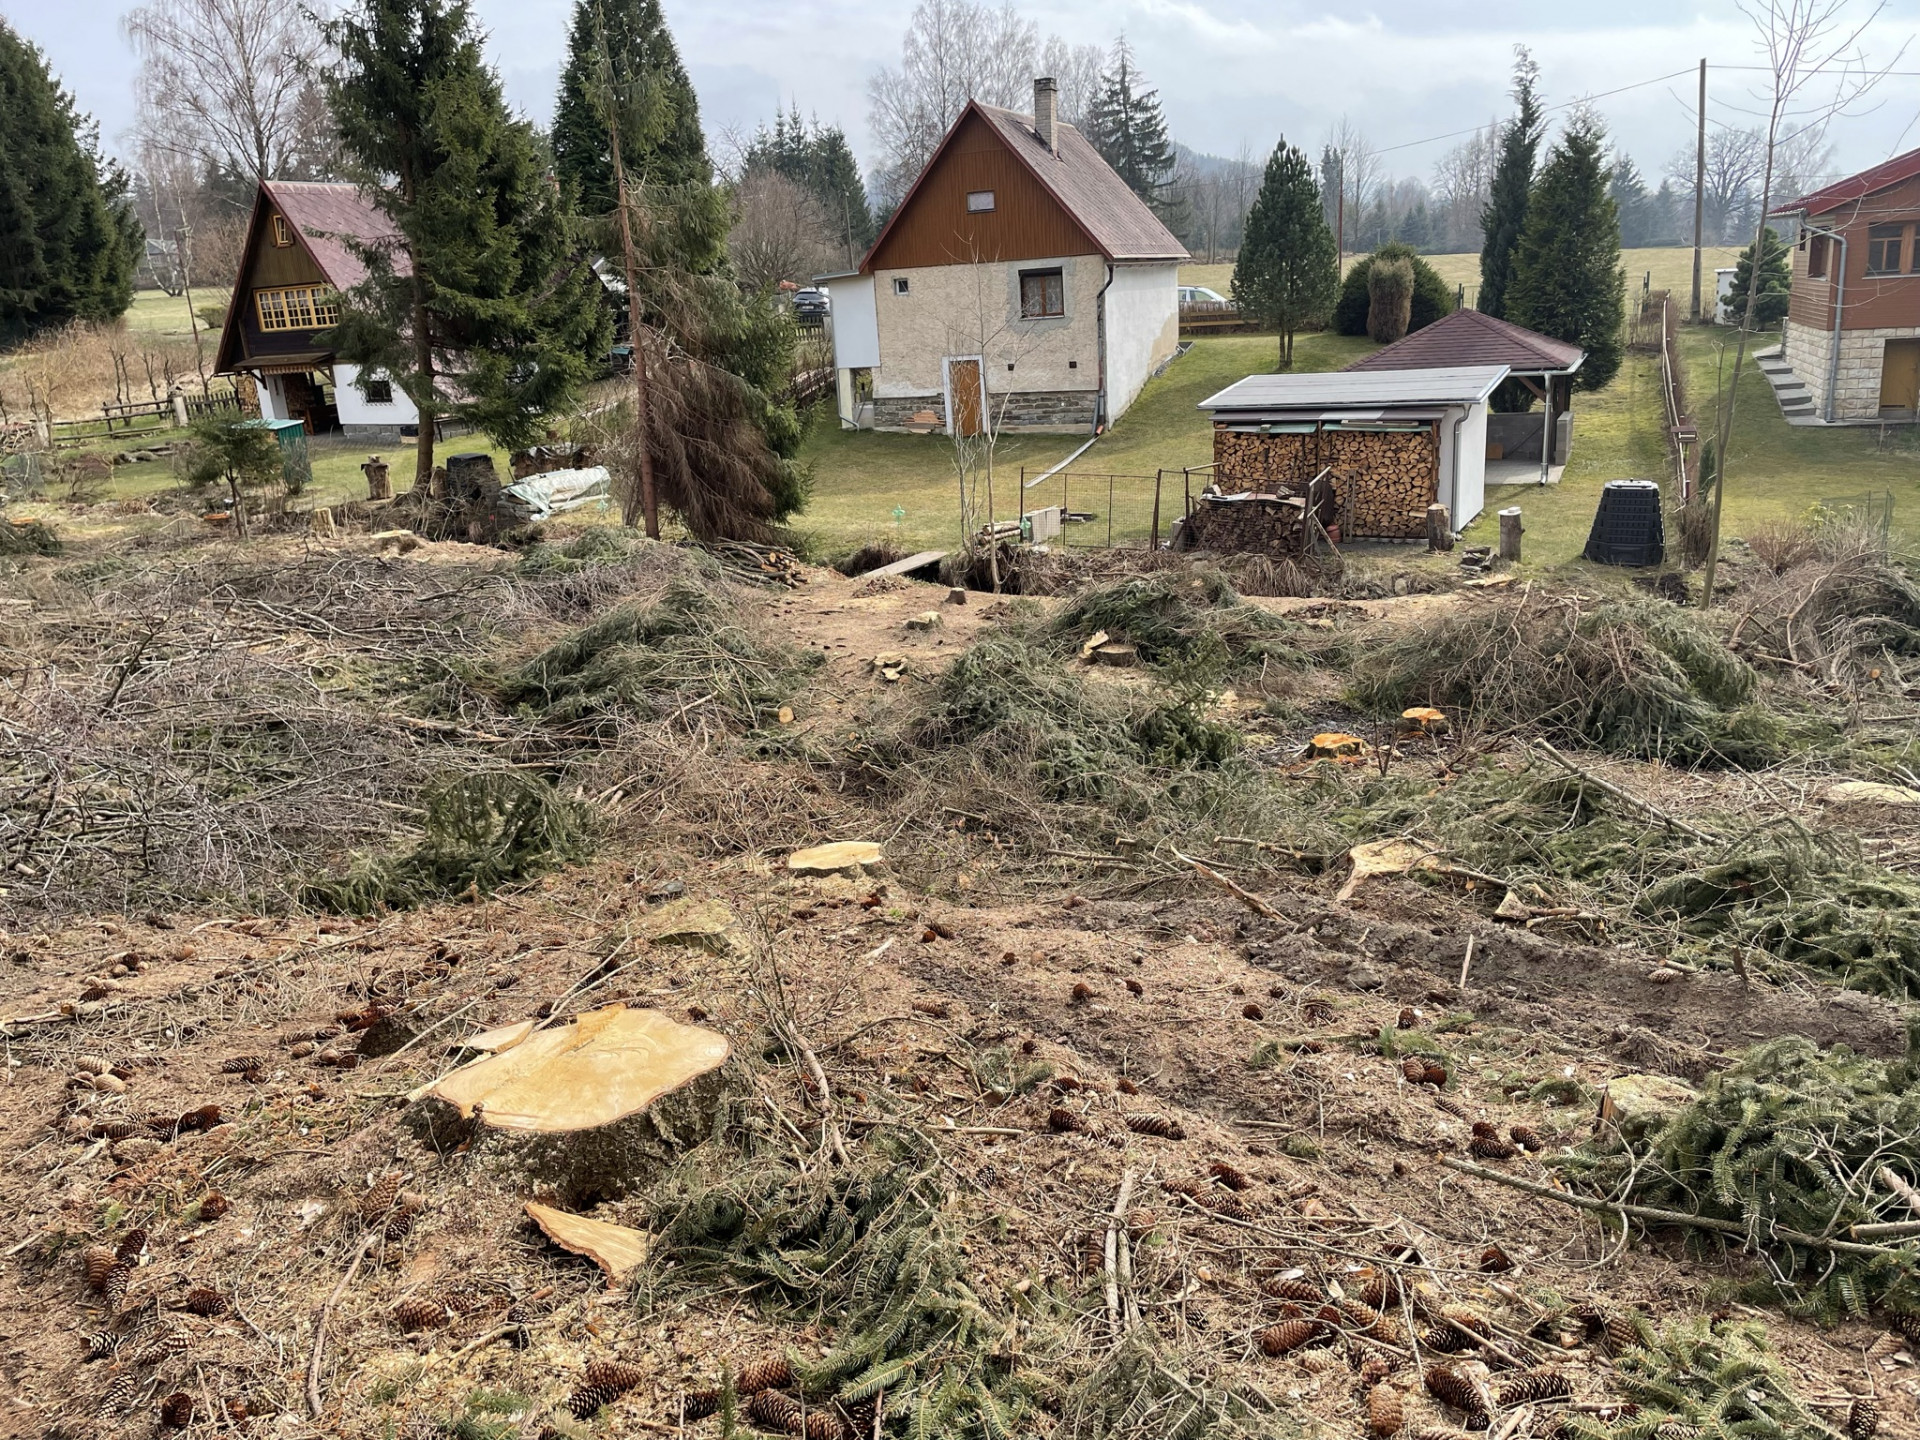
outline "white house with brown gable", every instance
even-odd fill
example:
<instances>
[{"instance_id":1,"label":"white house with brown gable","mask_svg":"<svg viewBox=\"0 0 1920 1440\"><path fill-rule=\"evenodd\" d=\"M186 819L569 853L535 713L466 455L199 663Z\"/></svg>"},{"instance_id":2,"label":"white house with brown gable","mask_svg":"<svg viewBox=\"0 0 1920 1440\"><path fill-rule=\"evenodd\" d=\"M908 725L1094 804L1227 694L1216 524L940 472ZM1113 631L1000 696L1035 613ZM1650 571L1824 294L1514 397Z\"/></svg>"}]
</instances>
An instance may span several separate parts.
<instances>
[{"instance_id":1,"label":"white house with brown gable","mask_svg":"<svg viewBox=\"0 0 1920 1440\"><path fill-rule=\"evenodd\" d=\"M831 299L840 416L843 427L976 433L989 418L997 430L1093 434L1119 417L1178 345L1177 268L1188 252L1074 127L1058 121L1055 81L1037 79L1033 116L969 102L855 272L823 278Z\"/></svg>"}]
</instances>

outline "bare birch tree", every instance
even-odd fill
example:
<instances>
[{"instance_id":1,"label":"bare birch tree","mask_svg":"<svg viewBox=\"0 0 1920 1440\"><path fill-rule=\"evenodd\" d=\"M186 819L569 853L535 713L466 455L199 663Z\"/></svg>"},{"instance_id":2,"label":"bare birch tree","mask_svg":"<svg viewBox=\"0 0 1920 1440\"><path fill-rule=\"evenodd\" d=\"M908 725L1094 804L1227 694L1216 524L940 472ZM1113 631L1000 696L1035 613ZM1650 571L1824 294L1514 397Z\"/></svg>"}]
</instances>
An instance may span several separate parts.
<instances>
[{"instance_id":1,"label":"bare birch tree","mask_svg":"<svg viewBox=\"0 0 1920 1440\"><path fill-rule=\"evenodd\" d=\"M1861 100L1897 62L1898 56L1877 70L1869 69L1861 42L1866 30L1885 8L1885 0L1874 2L1857 22L1848 13L1852 0L1738 0L1739 8L1754 28L1768 73L1765 89L1757 96L1763 107L1763 153L1752 251L1756 264L1762 254L1779 153L1783 145L1807 129L1820 127ZM1715 440L1716 472L1710 504L1710 538L1704 570L1703 609L1713 605L1723 505L1731 458L1728 452L1741 374L1762 286L1749 285L1725 401L1719 416Z\"/></svg>"}]
</instances>

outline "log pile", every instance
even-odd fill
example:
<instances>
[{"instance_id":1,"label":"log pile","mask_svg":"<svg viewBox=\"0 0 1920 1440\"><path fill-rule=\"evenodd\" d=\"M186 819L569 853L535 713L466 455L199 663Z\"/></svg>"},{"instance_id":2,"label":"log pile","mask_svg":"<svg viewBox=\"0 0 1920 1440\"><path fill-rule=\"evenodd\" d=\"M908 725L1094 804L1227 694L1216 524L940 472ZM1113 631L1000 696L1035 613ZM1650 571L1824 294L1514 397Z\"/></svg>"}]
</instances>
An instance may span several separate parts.
<instances>
[{"instance_id":1,"label":"log pile","mask_svg":"<svg viewBox=\"0 0 1920 1440\"><path fill-rule=\"evenodd\" d=\"M1301 497L1252 494L1223 495L1208 494L1198 498L1187 524L1194 546L1211 551L1271 554L1299 554L1306 548L1304 533L1305 502Z\"/></svg>"},{"instance_id":2,"label":"log pile","mask_svg":"<svg viewBox=\"0 0 1920 1440\"><path fill-rule=\"evenodd\" d=\"M1332 427L1315 433L1263 435L1216 428L1214 454L1217 476L1223 489L1254 488L1297 494L1322 467L1328 467L1338 497L1342 532L1350 538L1420 538L1426 534L1426 508L1437 500L1438 442L1432 431L1373 431Z\"/></svg>"}]
</instances>

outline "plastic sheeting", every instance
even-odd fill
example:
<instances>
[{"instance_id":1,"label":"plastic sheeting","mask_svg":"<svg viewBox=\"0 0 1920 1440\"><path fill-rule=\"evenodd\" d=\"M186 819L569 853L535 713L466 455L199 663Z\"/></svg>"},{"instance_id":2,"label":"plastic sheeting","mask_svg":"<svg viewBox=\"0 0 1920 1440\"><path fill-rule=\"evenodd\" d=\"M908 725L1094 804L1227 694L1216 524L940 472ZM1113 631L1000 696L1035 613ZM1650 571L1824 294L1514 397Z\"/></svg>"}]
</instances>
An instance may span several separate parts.
<instances>
[{"instance_id":1,"label":"plastic sheeting","mask_svg":"<svg viewBox=\"0 0 1920 1440\"><path fill-rule=\"evenodd\" d=\"M604 511L611 507L610 472L604 465L581 469L558 470L529 476L501 489L501 509L503 516L524 523L542 521L554 515L594 506Z\"/></svg>"}]
</instances>

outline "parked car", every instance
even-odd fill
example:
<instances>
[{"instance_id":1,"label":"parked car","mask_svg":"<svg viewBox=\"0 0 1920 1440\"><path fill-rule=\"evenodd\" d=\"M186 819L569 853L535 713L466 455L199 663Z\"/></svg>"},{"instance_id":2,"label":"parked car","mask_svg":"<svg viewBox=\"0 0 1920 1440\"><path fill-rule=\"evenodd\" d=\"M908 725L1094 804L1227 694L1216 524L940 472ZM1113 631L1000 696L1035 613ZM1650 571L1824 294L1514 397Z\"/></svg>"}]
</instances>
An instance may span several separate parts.
<instances>
[{"instance_id":1,"label":"parked car","mask_svg":"<svg viewBox=\"0 0 1920 1440\"><path fill-rule=\"evenodd\" d=\"M1179 303L1183 306L1201 303L1216 304L1229 303L1228 298L1209 288L1201 286L1181 286L1178 291Z\"/></svg>"},{"instance_id":2,"label":"parked car","mask_svg":"<svg viewBox=\"0 0 1920 1440\"><path fill-rule=\"evenodd\" d=\"M802 323L817 323L823 321L830 313L830 299L825 291L817 288L809 287L796 290L791 300L796 318Z\"/></svg>"}]
</instances>

